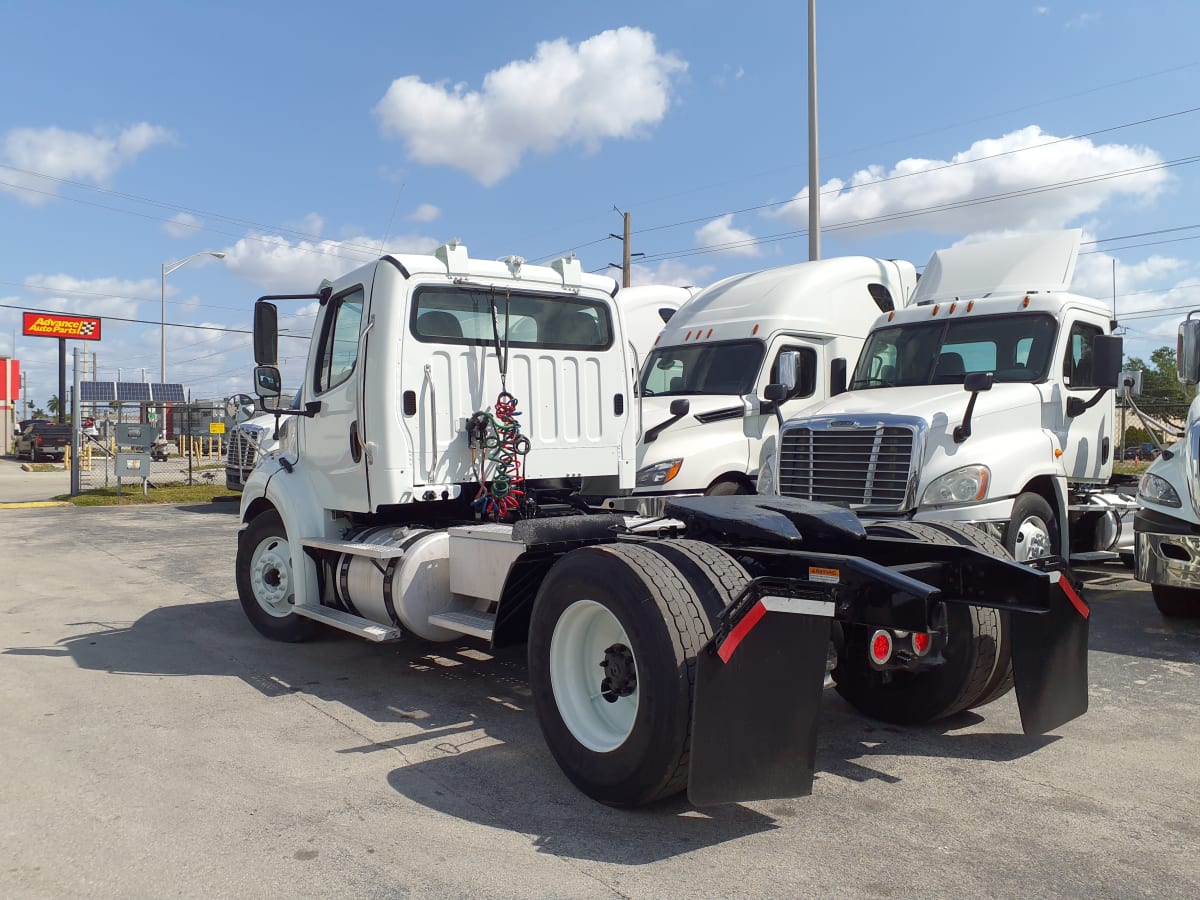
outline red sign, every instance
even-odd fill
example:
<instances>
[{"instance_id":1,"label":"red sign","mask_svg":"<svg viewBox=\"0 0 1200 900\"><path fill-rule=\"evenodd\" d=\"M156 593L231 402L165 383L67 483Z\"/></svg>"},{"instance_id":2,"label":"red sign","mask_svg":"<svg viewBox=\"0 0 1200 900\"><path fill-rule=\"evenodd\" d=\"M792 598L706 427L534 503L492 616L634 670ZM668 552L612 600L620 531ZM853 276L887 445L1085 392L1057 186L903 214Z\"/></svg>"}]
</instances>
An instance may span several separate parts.
<instances>
[{"instance_id":1,"label":"red sign","mask_svg":"<svg viewBox=\"0 0 1200 900\"><path fill-rule=\"evenodd\" d=\"M53 337L62 339L101 340L101 318L23 312L23 334L27 336Z\"/></svg>"},{"instance_id":2,"label":"red sign","mask_svg":"<svg viewBox=\"0 0 1200 900\"><path fill-rule=\"evenodd\" d=\"M17 359L0 358L0 402L4 403L20 400L20 363Z\"/></svg>"}]
</instances>

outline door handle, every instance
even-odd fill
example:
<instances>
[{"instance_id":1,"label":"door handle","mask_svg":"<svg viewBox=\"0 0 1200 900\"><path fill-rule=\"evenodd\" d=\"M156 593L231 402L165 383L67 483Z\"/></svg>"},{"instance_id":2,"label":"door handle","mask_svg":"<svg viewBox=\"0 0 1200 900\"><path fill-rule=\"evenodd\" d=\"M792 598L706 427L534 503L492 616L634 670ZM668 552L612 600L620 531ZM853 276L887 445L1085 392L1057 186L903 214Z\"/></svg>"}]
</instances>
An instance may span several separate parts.
<instances>
[{"instance_id":1,"label":"door handle","mask_svg":"<svg viewBox=\"0 0 1200 900\"><path fill-rule=\"evenodd\" d=\"M352 459L354 463L360 462L362 455L362 448L359 436L358 422L354 421L351 425L350 430L350 450Z\"/></svg>"}]
</instances>

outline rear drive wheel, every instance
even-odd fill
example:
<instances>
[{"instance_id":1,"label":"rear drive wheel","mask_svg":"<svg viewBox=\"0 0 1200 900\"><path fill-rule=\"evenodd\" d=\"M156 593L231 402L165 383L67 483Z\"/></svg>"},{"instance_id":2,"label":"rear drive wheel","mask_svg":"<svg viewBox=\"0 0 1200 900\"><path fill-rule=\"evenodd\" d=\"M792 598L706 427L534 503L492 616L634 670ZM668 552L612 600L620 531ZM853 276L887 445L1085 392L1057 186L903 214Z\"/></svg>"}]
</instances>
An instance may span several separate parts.
<instances>
[{"instance_id":1,"label":"rear drive wheel","mask_svg":"<svg viewBox=\"0 0 1200 900\"><path fill-rule=\"evenodd\" d=\"M1040 495L1033 493L1022 493L1015 501L1006 533L1005 546L1012 558L1019 562L1058 554L1060 549L1060 532L1054 512L1049 503Z\"/></svg>"},{"instance_id":2,"label":"rear drive wheel","mask_svg":"<svg viewBox=\"0 0 1200 900\"><path fill-rule=\"evenodd\" d=\"M893 671L886 674L873 669L868 661L868 642L873 629L860 625L845 627L845 646L832 674L838 694L869 717L897 724L918 724L944 718L1001 697L1011 686L1011 657L1006 634L1008 621L996 610L953 603L946 604L947 640L942 652L944 664L917 672ZM887 522L867 525L868 533L882 537L892 537L943 545L970 545L998 555L999 544L980 531L978 538L962 526L946 523Z\"/></svg>"},{"instance_id":3,"label":"rear drive wheel","mask_svg":"<svg viewBox=\"0 0 1200 900\"><path fill-rule=\"evenodd\" d=\"M1162 615L1169 617L1176 618L1200 618L1200 591L1183 588L1171 587L1160 585L1151 585L1155 605Z\"/></svg>"},{"instance_id":4,"label":"rear drive wheel","mask_svg":"<svg viewBox=\"0 0 1200 900\"><path fill-rule=\"evenodd\" d=\"M236 579L241 606L252 625L264 636L278 641L295 642L310 639L317 631L317 623L292 611L295 590L291 552L285 528L278 514L272 510L255 517L239 537L236 564Z\"/></svg>"},{"instance_id":5,"label":"rear drive wheel","mask_svg":"<svg viewBox=\"0 0 1200 900\"><path fill-rule=\"evenodd\" d=\"M711 635L710 616L687 575L651 546L609 544L572 550L556 563L541 584L532 614L528 649L530 683L539 720L548 748L569 779L591 798L613 806L640 806L678 792L686 786L696 657Z\"/></svg>"}]
</instances>

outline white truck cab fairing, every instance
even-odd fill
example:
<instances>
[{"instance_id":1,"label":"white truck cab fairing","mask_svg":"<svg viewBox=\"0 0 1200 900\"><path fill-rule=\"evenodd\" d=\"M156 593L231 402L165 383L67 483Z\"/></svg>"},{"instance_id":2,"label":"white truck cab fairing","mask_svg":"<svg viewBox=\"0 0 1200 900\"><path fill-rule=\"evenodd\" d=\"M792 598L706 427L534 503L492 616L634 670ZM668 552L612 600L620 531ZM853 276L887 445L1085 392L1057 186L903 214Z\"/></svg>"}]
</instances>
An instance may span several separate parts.
<instances>
[{"instance_id":1,"label":"white truck cab fairing","mask_svg":"<svg viewBox=\"0 0 1200 900\"><path fill-rule=\"evenodd\" d=\"M786 495L845 503L868 514L926 519L948 519L990 526L1007 537L1017 557L1070 552L1069 518L1095 530L1100 512L1086 510L1076 491L1107 483L1112 473L1114 400L1097 379L1092 356L1098 339L1111 333L1111 307L1092 299L1057 291L1071 280L1079 235L1078 231L970 245L936 253L910 307L880 317L865 344L847 392L785 423L776 489ZM990 373L987 386L976 392L963 389L970 373ZM986 289L987 279L994 279L1002 289ZM970 284L976 293L957 293Z\"/></svg>"},{"instance_id":2,"label":"white truck cab fairing","mask_svg":"<svg viewBox=\"0 0 1200 900\"><path fill-rule=\"evenodd\" d=\"M851 368L864 337L880 312L905 306L916 284L915 268L908 262L849 256L792 265L731 277L709 287L684 304L666 326L641 370L643 437L638 449L638 496L704 493L719 485L750 493L761 471L774 457L777 426L775 406L764 399L766 386L776 380L779 355L789 350L799 353L799 380L780 408L785 417L829 397L835 367ZM664 429L655 428L672 419L671 405L686 399L689 411Z\"/></svg>"}]
</instances>

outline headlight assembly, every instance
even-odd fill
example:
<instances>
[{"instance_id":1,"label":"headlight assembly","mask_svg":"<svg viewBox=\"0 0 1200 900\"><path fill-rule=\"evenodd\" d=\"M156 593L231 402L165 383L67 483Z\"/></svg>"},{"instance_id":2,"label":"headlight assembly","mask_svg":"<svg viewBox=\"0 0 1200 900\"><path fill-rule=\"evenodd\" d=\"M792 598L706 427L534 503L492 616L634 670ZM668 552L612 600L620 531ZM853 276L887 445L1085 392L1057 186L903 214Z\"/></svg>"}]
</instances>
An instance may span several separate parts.
<instances>
[{"instance_id":1,"label":"headlight assembly","mask_svg":"<svg viewBox=\"0 0 1200 900\"><path fill-rule=\"evenodd\" d=\"M936 479L926 488L920 504L932 506L980 501L987 496L990 474L989 468L980 464L957 469Z\"/></svg>"},{"instance_id":2,"label":"headlight assembly","mask_svg":"<svg viewBox=\"0 0 1200 900\"><path fill-rule=\"evenodd\" d=\"M681 467L683 458L665 461L644 467L636 473L636 487L647 487L663 485L672 480L678 473Z\"/></svg>"},{"instance_id":3,"label":"headlight assembly","mask_svg":"<svg viewBox=\"0 0 1200 900\"><path fill-rule=\"evenodd\" d=\"M1177 492L1168 481L1157 475L1146 473L1141 476L1138 487L1138 498L1154 504L1177 508L1181 506L1181 500Z\"/></svg>"}]
</instances>

